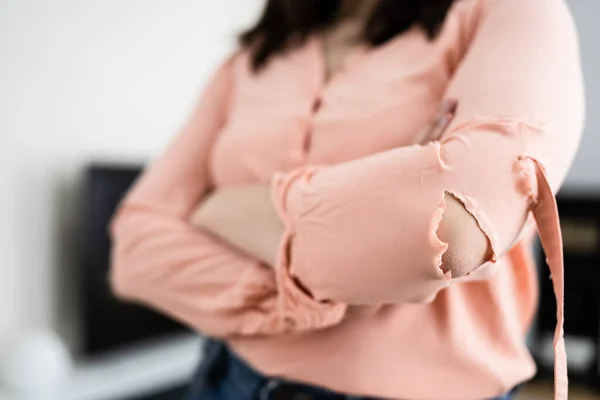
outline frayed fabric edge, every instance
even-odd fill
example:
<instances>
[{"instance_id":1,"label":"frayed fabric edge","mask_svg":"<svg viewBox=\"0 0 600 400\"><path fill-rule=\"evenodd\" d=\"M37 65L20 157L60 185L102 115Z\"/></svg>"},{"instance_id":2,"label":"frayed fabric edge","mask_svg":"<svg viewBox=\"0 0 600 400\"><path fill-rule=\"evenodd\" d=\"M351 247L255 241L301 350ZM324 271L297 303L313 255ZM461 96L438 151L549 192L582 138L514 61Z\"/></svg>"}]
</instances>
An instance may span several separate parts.
<instances>
[{"instance_id":1,"label":"frayed fabric edge","mask_svg":"<svg viewBox=\"0 0 600 400\"><path fill-rule=\"evenodd\" d=\"M442 258L448 248L448 244L440 239L437 233L443 218L446 208L446 203L445 198L446 192L443 192L438 204L433 213L429 228L430 236L430 243L435 253L433 260L433 265L436 269L439 278L442 279L449 285L452 279L452 275L451 271L444 272L442 265Z\"/></svg>"},{"instance_id":2,"label":"frayed fabric edge","mask_svg":"<svg viewBox=\"0 0 600 400\"><path fill-rule=\"evenodd\" d=\"M445 194L452 196L462 204L464 208L474 219L480 229L486 237L492 251L490 262L496 262L498 258L498 253L496 245L497 241L497 236L494 232L492 225L485 214L477 210L476 204L467 196L465 196L455 191L446 190Z\"/></svg>"},{"instance_id":3,"label":"frayed fabric edge","mask_svg":"<svg viewBox=\"0 0 600 400\"><path fill-rule=\"evenodd\" d=\"M302 168L288 174L275 174L271 183L271 199L277 213L284 226L284 232L281 238L274 268L278 293L277 304L277 317L272 323L273 333L287 333L304 331L331 326L341 321L347 310L347 304L335 302L323 302L311 296L306 289L300 287L290 272L290 250L294 234L293 224L285 206L286 198L291 185L298 179L309 176L314 172L312 168Z\"/></svg>"}]
</instances>

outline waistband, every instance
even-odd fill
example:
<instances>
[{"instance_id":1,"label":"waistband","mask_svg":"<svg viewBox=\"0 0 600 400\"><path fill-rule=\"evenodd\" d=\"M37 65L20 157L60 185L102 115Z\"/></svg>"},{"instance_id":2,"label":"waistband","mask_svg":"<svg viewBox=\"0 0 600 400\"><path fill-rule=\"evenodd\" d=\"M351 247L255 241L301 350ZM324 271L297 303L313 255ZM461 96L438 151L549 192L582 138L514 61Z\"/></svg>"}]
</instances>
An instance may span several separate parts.
<instances>
[{"instance_id":1,"label":"waistband","mask_svg":"<svg viewBox=\"0 0 600 400\"><path fill-rule=\"evenodd\" d=\"M205 346L203 362L197 374L195 384L204 389L226 386L228 391L236 395L236 400L254 399L259 400L288 400L292 399L313 400L379 400L374 398L359 397L337 393L319 387L295 382L291 382L278 378L265 377L230 351L224 343L208 339ZM195 390L201 393L203 390Z\"/></svg>"}]
</instances>

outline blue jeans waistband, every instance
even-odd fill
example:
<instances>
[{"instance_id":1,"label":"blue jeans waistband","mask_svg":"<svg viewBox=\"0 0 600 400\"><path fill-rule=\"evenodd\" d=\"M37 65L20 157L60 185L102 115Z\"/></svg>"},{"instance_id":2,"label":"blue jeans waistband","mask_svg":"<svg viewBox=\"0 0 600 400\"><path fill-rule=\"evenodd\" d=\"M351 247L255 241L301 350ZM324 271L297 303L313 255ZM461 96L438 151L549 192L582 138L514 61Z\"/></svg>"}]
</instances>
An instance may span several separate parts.
<instances>
[{"instance_id":1,"label":"blue jeans waistband","mask_svg":"<svg viewBox=\"0 0 600 400\"><path fill-rule=\"evenodd\" d=\"M223 343L211 340L207 340L205 347L203 361L194 378L187 400L293 400L297 399L308 400L384 400L379 399L348 395L333 392L323 388L299 383L291 382L281 379L265 377L248 365L229 350ZM512 399L514 392L493 400L508 400Z\"/></svg>"}]
</instances>

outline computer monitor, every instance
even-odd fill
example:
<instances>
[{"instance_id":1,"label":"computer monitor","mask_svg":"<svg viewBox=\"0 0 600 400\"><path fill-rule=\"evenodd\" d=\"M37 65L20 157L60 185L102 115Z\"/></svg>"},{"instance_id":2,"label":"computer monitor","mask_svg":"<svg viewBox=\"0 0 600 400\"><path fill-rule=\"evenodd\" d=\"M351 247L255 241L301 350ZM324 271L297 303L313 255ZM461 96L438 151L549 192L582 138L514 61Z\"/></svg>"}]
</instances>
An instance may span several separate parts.
<instances>
[{"instance_id":1,"label":"computer monitor","mask_svg":"<svg viewBox=\"0 0 600 400\"><path fill-rule=\"evenodd\" d=\"M95 164L88 167L85 172L85 191L83 211L81 218L83 246L80 276L81 320L82 326L81 345L83 354L92 355L112 350L119 347L174 334L185 332L186 328L173 320L141 306L123 302L115 298L110 288L108 278L111 243L108 231L108 225L120 201L141 171L142 166L101 165Z\"/></svg>"}]
</instances>

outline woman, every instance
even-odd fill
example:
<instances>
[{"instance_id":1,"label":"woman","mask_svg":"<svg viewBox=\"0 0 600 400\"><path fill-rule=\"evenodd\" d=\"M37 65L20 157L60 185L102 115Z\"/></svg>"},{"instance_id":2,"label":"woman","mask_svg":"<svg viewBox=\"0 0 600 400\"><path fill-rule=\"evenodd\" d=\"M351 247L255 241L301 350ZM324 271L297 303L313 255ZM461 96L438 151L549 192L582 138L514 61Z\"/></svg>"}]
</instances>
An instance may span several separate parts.
<instances>
[{"instance_id":1,"label":"woman","mask_svg":"<svg viewBox=\"0 0 600 400\"><path fill-rule=\"evenodd\" d=\"M211 343L189 399L341 399L345 398L442 399L508 399L512 390L536 372L524 340L536 308L536 274L529 247L534 219L548 256L557 296L558 321L555 342L556 399L566 399L566 365L562 336L562 250L553 194L561 185L578 145L583 119L582 87L575 28L563 0L378 0L270 0L259 23L242 36L240 49L216 72L186 127L163 156L142 177L124 201L112 226L114 242L112 285L119 296L154 307L227 344ZM441 102L447 118L453 106L444 98L458 101L457 113L446 131L422 129L433 120Z\"/></svg>"}]
</instances>

